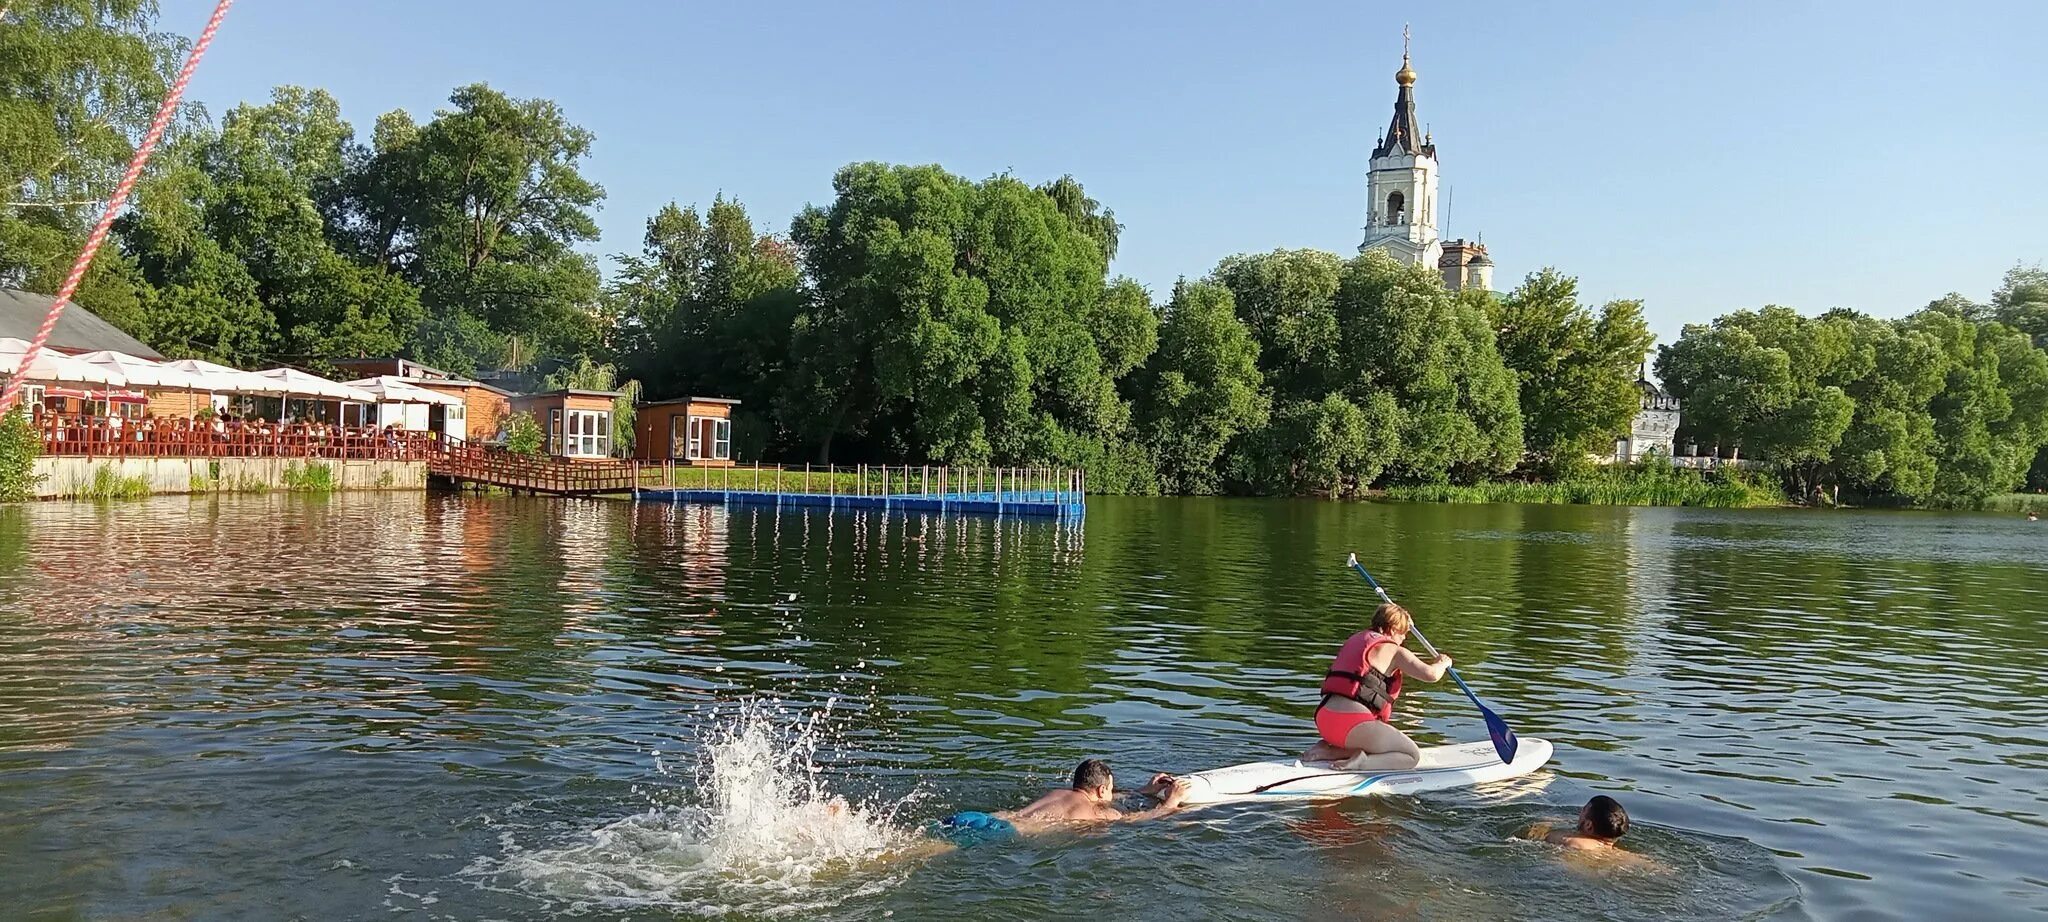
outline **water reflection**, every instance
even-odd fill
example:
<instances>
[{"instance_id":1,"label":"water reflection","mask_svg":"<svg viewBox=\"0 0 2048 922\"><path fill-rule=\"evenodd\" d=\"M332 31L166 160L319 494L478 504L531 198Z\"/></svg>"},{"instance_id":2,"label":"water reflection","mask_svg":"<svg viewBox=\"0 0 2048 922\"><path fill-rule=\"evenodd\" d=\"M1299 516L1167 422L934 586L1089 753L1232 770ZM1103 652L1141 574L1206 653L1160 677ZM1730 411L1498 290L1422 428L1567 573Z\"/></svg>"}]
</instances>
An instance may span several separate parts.
<instances>
[{"instance_id":1,"label":"water reflection","mask_svg":"<svg viewBox=\"0 0 2048 922\"><path fill-rule=\"evenodd\" d=\"M2043 533L2006 520L1909 515L1096 499L1083 528L1020 519L392 494L311 499L278 495L0 508L0 868L10 902L60 916L263 916L282 903L319 918L401 909L456 918L544 914L554 899L477 866L576 843L648 810L660 816L693 781L662 774L662 760L689 762L719 707L760 697L828 715L815 777L861 804L904 806L901 829L951 808L1006 806L1055 781L1083 756L1109 755L1125 773L1192 769L1298 751L1309 735L1315 675L1372 601L1339 562L1356 549L1520 732L1559 743L1549 782L1484 795L1205 812L1185 821L932 860L791 901L842 917L955 915L983 904L1014 917L1355 914L1431 918L1633 915L1708 918L1777 911L1818 916L2003 914L2048 906L2048 889L2020 847L2043 827ZM1646 827L1641 844L1678 869L1672 878L1589 880L1561 871L1547 850L1504 841L1508 828L1573 806L1594 790L1619 793ZM1477 738L1479 723L1451 687L1416 687L1399 719L1425 741ZM637 907L654 917L719 896L692 891Z\"/></svg>"}]
</instances>

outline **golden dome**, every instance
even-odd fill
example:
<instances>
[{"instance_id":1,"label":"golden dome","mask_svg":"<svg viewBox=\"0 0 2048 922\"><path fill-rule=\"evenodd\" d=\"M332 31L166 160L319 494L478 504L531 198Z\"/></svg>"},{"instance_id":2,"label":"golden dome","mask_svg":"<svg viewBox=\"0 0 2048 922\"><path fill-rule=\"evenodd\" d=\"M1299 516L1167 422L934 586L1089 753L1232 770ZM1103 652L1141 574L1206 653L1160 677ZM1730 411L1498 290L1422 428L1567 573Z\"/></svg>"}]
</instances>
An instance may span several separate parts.
<instances>
[{"instance_id":1,"label":"golden dome","mask_svg":"<svg viewBox=\"0 0 2048 922\"><path fill-rule=\"evenodd\" d=\"M1395 75L1396 83L1402 86L1412 86L1416 81L1417 73L1410 65L1408 56L1404 54L1403 64L1400 70Z\"/></svg>"}]
</instances>

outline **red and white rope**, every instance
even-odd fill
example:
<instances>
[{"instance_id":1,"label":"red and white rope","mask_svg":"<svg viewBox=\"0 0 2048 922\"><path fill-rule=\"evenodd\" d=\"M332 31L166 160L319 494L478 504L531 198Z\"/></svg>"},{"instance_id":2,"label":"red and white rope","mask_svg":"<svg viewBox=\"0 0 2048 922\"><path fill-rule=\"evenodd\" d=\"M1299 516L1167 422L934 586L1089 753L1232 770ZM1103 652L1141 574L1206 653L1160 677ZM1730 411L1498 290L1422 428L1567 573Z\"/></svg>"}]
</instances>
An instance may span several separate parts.
<instances>
[{"instance_id":1,"label":"red and white rope","mask_svg":"<svg viewBox=\"0 0 2048 922\"><path fill-rule=\"evenodd\" d=\"M218 0L213 12L160 105L150 126L92 232L55 297L43 323L22 359L19 367L0 393L0 414L12 407L32 365L44 348L63 310L69 303L97 252L104 242L119 211L123 208L151 154L162 138L192 75L234 0Z\"/></svg>"}]
</instances>

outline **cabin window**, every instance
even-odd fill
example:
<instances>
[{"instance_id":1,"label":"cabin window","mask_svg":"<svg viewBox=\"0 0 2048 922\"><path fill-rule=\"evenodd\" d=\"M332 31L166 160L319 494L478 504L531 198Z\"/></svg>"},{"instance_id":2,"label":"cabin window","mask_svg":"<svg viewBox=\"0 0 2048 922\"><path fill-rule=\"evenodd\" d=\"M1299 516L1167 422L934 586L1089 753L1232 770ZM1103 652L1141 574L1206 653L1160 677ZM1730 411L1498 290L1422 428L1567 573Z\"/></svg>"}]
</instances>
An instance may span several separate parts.
<instances>
[{"instance_id":1,"label":"cabin window","mask_svg":"<svg viewBox=\"0 0 2048 922\"><path fill-rule=\"evenodd\" d=\"M730 420L725 418L690 416L688 422L687 458L691 460L730 460Z\"/></svg>"},{"instance_id":2,"label":"cabin window","mask_svg":"<svg viewBox=\"0 0 2048 922\"><path fill-rule=\"evenodd\" d=\"M564 421L565 432L564 448L561 454L573 457L604 457L610 453L610 413L606 411L573 410L566 410Z\"/></svg>"}]
</instances>

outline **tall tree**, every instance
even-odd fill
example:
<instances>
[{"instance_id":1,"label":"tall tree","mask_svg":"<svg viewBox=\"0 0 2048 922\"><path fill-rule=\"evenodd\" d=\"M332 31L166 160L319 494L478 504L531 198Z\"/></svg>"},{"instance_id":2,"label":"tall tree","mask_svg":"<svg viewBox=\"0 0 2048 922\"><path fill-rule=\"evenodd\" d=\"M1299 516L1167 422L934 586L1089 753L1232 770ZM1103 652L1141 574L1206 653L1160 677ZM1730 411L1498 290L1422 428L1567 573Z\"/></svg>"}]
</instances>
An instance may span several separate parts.
<instances>
[{"instance_id":1,"label":"tall tree","mask_svg":"<svg viewBox=\"0 0 2048 922\"><path fill-rule=\"evenodd\" d=\"M1335 299L1344 265L1337 255L1320 250L1300 249L1231 256L1221 261L1211 274L1211 279L1231 289L1238 311L1260 345L1261 369L1277 393L1288 399L1317 400L1347 384Z\"/></svg>"},{"instance_id":2,"label":"tall tree","mask_svg":"<svg viewBox=\"0 0 2048 922\"><path fill-rule=\"evenodd\" d=\"M1638 301L1611 301L1597 315L1578 301L1577 280L1548 268L1531 275L1514 290L1491 305L1490 317L1503 361L1516 376L1527 449L1550 470L1557 474L1582 467L1594 452L1611 446L1641 407L1641 392L1637 383L1640 366L1654 341Z\"/></svg>"},{"instance_id":3,"label":"tall tree","mask_svg":"<svg viewBox=\"0 0 2048 922\"><path fill-rule=\"evenodd\" d=\"M1097 208L1081 196L1079 211L1062 207L1055 194L1081 195L1071 180L1039 190L1004 175L974 183L937 168L863 163L844 168L835 176L832 205L808 208L793 223L791 238L804 260L809 287L804 308L793 324L790 381L780 405L791 427L829 459L836 444L852 439L855 453L965 463L982 461L1080 464L1105 457L1127 457L1128 411L1115 382L1141 356L1151 317L1140 288L1107 282L1104 225L1088 218Z\"/></svg>"},{"instance_id":4,"label":"tall tree","mask_svg":"<svg viewBox=\"0 0 2048 922\"><path fill-rule=\"evenodd\" d=\"M1523 454L1522 422L1514 378L1501 359L1486 312L1485 292L1448 293L1430 267L1404 265L1375 251L1347 262L1334 303L1344 346L1347 396L1362 406L1383 393L1400 409L1400 453L1389 467L1391 476L1408 481L1471 480L1507 471L1520 462Z\"/></svg>"},{"instance_id":5,"label":"tall tree","mask_svg":"<svg viewBox=\"0 0 2048 922\"><path fill-rule=\"evenodd\" d=\"M178 37L155 30L158 8L153 0L17 0L0 4L0 181L7 185L0 202L0 286L55 292L151 119L184 44ZM133 264L114 252L97 259L74 300L125 330L140 332L148 292L141 289Z\"/></svg>"},{"instance_id":6,"label":"tall tree","mask_svg":"<svg viewBox=\"0 0 2048 922\"><path fill-rule=\"evenodd\" d=\"M1263 426L1270 406L1257 365L1257 343L1237 316L1230 290L1213 282L1177 283L1158 332L1159 345L1138 382L1138 428L1156 461L1159 483L1168 493L1216 493L1224 483L1221 460L1232 441Z\"/></svg>"},{"instance_id":7,"label":"tall tree","mask_svg":"<svg viewBox=\"0 0 2048 922\"><path fill-rule=\"evenodd\" d=\"M379 119L372 149L357 155L359 166L346 191L347 222L355 251L374 257L421 289L425 316L418 338L421 359L465 371L496 361L504 338L517 337L540 351L565 356L579 355L597 346L599 277L594 261L574 248L598 236L591 212L603 199L603 189L582 175L580 165L594 142L590 132L569 122L555 102L512 98L481 83L457 89L432 121L419 127L400 112Z\"/></svg>"}]
</instances>

